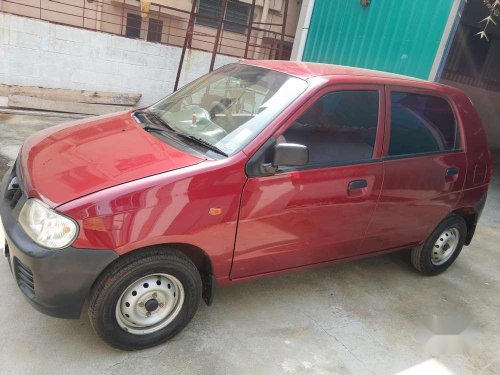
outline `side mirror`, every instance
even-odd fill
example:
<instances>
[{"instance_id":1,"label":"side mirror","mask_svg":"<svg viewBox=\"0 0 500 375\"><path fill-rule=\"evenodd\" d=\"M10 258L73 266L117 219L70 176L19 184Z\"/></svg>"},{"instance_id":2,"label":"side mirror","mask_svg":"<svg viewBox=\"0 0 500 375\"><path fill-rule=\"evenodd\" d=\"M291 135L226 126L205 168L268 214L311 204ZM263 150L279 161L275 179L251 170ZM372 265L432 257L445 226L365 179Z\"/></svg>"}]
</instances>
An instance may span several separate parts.
<instances>
[{"instance_id":1,"label":"side mirror","mask_svg":"<svg viewBox=\"0 0 500 375\"><path fill-rule=\"evenodd\" d=\"M277 168L280 166L302 166L307 164L309 160L309 152L307 146L298 144L290 143L282 143L275 146L273 163L273 167Z\"/></svg>"}]
</instances>

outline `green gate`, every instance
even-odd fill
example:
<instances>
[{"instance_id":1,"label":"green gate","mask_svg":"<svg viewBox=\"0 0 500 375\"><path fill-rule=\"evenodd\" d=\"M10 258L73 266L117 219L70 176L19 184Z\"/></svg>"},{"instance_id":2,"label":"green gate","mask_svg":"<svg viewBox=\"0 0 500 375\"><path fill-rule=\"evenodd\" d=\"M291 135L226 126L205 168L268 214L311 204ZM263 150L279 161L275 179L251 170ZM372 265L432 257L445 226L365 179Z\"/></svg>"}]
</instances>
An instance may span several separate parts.
<instances>
[{"instance_id":1,"label":"green gate","mask_svg":"<svg viewBox=\"0 0 500 375\"><path fill-rule=\"evenodd\" d=\"M316 0L314 7L302 60L360 67L397 73L427 79L430 73L454 0L372 0L368 7L362 7L359 0Z\"/></svg>"}]
</instances>

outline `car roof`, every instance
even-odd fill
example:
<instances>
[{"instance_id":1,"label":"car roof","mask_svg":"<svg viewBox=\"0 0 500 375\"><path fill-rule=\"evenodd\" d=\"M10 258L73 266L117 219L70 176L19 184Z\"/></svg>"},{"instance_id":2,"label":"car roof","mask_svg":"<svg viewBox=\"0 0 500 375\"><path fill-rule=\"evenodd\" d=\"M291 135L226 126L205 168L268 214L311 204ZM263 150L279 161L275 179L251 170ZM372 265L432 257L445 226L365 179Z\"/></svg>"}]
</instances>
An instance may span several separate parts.
<instances>
[{"instance_id":1,"label":"car roof","mask_svg":"<svg viewBox=\"0 0 500 375\"><path fill-rule=\"evenodd\" d=\"M404 81L408 83L414 83L418 87L438 88L455 91L454 89L448 86L413 77L375 70L338 65L318 63L293 61L271 60L242 60L241 63L245 64L274 70L304 79L321 76L352 76L393 80Z\"/></svg>"}]
</instances>

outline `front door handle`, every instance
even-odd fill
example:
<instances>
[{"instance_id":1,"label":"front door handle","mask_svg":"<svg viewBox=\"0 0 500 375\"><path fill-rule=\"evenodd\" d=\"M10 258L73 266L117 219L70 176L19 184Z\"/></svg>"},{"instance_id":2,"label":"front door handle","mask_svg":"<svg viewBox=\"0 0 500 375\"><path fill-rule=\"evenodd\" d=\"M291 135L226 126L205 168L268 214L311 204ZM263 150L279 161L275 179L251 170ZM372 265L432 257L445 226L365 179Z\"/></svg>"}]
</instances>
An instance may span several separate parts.
<instances>
[{"instance_id":1,"label":"front door handle","mask_svg":"<svg viewBox=\"0 0 500 375\"><path fill-rule=\"evenodd\" d=\"M348 190L351 192L355 190L357 190L365 188L369 185L368 184L366 180L362 179L363 180L357 180L351 181L348 185Z\"/></svg>"},{"instance_id":2,"label":"front door handle","mask_svg":"<svg viewBox=\"0 0 500 375\"><path fill-rule=\"evenodd\" d=\"M459 168L455 167L451 167L446 170L446 177L449 177L457 175L459 172Z\"/></svg>"},{"instance_id":3,"label":"front door handle","mask_svg":"<svg viewBox=\"0 0 500 375\"><path fill-rule=\"evenodd\" d=\"M359 179L361 180L354 180L350 182L349 181L347 194L351 197L360 197L366 195L368 191L368 188L367 190L368 185L367 180L363 179Z\"/></svg>"}]
</instances>

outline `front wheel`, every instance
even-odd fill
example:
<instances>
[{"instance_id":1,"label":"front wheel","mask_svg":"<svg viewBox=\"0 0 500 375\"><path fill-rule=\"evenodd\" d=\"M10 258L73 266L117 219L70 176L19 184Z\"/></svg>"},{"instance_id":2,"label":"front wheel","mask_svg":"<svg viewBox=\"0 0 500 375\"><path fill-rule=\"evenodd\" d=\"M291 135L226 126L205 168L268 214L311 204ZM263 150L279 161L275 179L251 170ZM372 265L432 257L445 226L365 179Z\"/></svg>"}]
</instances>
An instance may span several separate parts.
<instances>
[{"instance_id":1,"label":"front wheel","mask_svg":"<svg viewBox=\"0 0 500 375\"><path fill-rule=\"evenodd\" d=\"M431 234L422 247L412 249L411 260L413 266L424 275L436 275L444 271L453 263L460 253L463 247L467 233L467 227L463 218L453 213L440 223Z\"/></svg>"},{"instance_id":2,"label":"front wheel","mask_svg":"<svg viewBox=\"0 0 500 375\"><path fill-rule=\"evenodd\" d=\"M168 340L178 333L187 325L194 315L201 299L202 287L200 275L194 264L183 254L173 249L153 249L141 251L121 258L101 275L91 292L89 308L89 317L94 330L109 344L119 349L130 350L142 349L156 345Z\"/></svg>"}]
</instances>

